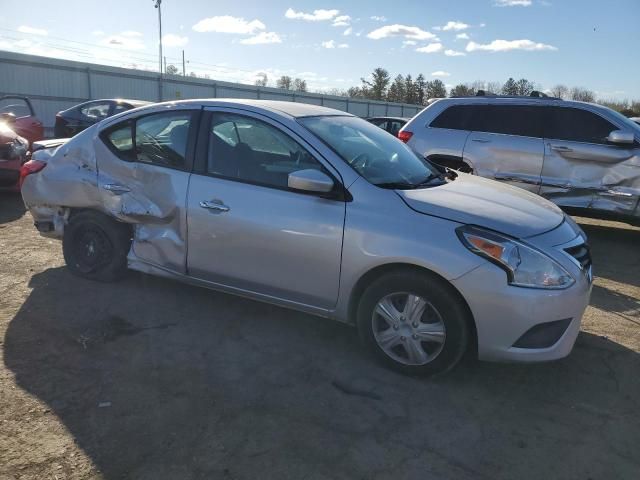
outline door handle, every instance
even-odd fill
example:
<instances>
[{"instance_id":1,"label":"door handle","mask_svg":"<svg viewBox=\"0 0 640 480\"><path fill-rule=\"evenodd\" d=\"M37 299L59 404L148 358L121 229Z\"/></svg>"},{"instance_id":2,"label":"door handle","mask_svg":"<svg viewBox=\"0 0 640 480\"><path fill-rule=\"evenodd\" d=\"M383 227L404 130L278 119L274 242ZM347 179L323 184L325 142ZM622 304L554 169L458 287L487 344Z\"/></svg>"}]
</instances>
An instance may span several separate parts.
<instances>
[{"instance_id":1,"label":"door handle","mask_svg":"<svg viewBox=\"0 0 640 480\"><path fill-rule=\"evenodd\" d=\"M489 143L492 141L485 139L472 139L473 142L482 143Z\"/></svg>"},{"instance_id":2,"label":"door handle","mask_svg":"<svg viewBox=\"0 0 640 480\"><path fill-rule=\"evenodd\" d=\"M550 145L550 148L555 151L560 152L573 152L573 149L565 146L560 146Z\"/></svg>"},{"instance_id":3,"label":"door handle","mask_svg":"<svg viewBox=\"0 0 640 480\"><path fill-rule=\"evenodd\" d=\"M218 201L200 201L199 205L202 208L208 209L220 212L226 212L230 210L231 209L227 206Z\"/></svg>"},{"instance_id":4,"label":"door handle","mask_svg":"<svg viewBox=\"0 0 640 480\"><path fill-rule=\"evenodd\" d=\"M113 193L117 195L130 192L130 188L124 185L112 183L108 184L103 184L102 188Z\"/></svg>"}]
</instances>

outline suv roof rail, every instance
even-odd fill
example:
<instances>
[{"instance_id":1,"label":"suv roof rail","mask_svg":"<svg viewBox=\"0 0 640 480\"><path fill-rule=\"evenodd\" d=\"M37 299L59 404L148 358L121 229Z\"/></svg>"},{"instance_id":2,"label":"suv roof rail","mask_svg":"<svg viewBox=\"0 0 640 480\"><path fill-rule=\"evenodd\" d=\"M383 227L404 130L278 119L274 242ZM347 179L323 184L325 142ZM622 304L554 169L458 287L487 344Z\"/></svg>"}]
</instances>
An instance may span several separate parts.
<instances>
[{"instance_id":1,"label":"suv roof rail","mask_svg":"<svg viewBox=\"0 0 640 480\"><path fill-rule=\"evenodd\" d=\"M457 95L450 98L462 98L485 97L499 98L512 99L525 99L523 98L532 99L557 100L563 100L558 97L554 97L550 96L543 92L535 90L528 95L500 95L490 92L483 90L479 90L473 95Z\"/></svg>"}]
</instances>

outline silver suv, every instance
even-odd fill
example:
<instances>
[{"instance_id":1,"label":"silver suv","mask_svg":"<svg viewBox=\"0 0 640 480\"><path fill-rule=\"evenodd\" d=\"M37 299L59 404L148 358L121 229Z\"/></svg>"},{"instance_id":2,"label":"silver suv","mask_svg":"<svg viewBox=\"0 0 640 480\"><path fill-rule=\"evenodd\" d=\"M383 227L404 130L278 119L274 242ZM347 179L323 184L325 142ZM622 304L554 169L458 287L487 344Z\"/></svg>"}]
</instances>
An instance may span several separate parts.
<instances>
[{"instance_id":1,"label":"silver suv","mask_svg":"<svg viewBox=\"0 0 640 480\"><path fill-rule=\"evenodd\" d=\"M547 97L476 96L442 99L431 104L411 120L401 131L398 136L420 155L440 165L513 184L545 197L568 211L603 218L615 218L635 223L640 222L640 126L615 111L599 105Z\"/></svg>"}]
</instances>

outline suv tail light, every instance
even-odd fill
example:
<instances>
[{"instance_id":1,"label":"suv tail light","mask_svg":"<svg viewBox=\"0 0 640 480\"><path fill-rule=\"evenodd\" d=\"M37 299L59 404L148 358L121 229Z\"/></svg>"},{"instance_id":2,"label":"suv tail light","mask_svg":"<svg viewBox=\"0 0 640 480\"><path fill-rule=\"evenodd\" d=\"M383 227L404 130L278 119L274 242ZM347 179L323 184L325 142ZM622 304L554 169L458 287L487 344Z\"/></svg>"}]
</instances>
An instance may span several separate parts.
<instances>
[{"instance_id":1,"label":"suv tail light","mask_svg":"<svg viewBox=\"0 0 640 480\"><path fill-rule=\"evenodd\" d=\"M413 134L413 132L407 131L401 131L399 132L398 133L398 138L405 143L406 143L409 141Z\"/></svg>"},{"instance_id":2,"label":"suv tail light","mask_svg":"<svg viewBox=\"0 0 640 480\"><path fill-rule=\"evenodd\" d=\"M36 173L40 171L46 167L47 163L42 161L36 160L30 160L23 164L20 170L19 184L20 188L21 188L26 177L31 174Z\"/></svg>"}]
</instances>

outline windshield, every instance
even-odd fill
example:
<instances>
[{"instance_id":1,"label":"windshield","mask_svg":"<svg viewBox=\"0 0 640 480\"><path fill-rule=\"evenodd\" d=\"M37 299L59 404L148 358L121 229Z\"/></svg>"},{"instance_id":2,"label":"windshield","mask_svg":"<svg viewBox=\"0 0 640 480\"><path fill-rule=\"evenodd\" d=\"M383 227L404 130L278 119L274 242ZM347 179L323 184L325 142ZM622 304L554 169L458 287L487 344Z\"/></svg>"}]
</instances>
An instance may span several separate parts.
<instances>
[{"instance_id":1,"label":"windshield","mask_svg":"<svg viewBox=\"0 0 640 480\"><path fill-rule=\"evenodd\" d=\"M300 123L330 147L347 163L369 182L384 188L414 188L441 176L440 172L427 162L419 158L412 150L399 140L380 128L358 117L346 116L318 116L298 119Z\"/></svg>"}]
</instances>

